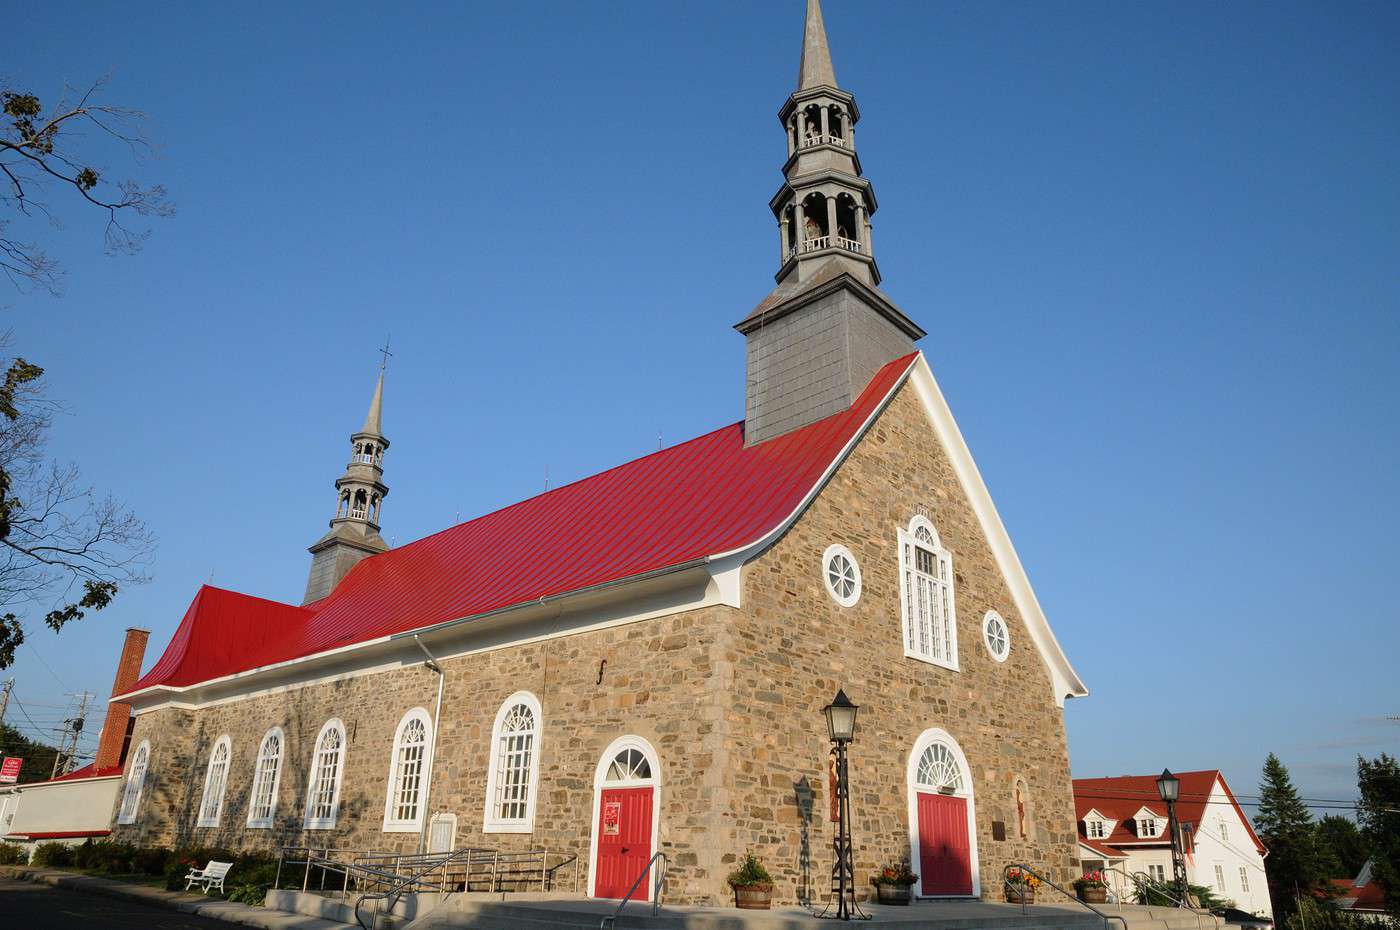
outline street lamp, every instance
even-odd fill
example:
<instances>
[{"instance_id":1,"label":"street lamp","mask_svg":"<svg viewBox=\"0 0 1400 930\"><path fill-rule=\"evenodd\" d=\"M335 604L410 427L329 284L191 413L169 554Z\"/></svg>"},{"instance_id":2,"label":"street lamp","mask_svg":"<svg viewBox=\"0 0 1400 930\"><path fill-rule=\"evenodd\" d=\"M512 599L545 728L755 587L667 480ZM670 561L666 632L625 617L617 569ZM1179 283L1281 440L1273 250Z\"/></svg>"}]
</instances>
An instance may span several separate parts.
<instances>
[{"instance_id":1,"label":"street lamp","mask_svg":"<svg viewBox=\"0 0 1400 930\"><path fill-rule=\"evenodd\" d=\"M869 915L862 913L856 904L850 817L847 748L854 737L858 708L840 688L835 698L824 709L829 738L835 747L836 758L837 834L834 841L835 861L832 877L838 891L837 914L829 915L823 910L821 917L832 916L840 920L869 919Z\"/></svg>"},{"instance_id":2,"label":"street lamp","mask_svg":"<svg viewBox=\"0 0 1400 930\"><path fill-rule=\"evenodd\" d=\"M1156 781L1159 797L1167 805L1171 845L1173 872L1173 880L1176 887L1179 907L1185 907L1188 890L1186 872L1179 828L1175 811L1175 807L1180 791L1180 780L1166 768Z\"/></svg>"}]
</instances>

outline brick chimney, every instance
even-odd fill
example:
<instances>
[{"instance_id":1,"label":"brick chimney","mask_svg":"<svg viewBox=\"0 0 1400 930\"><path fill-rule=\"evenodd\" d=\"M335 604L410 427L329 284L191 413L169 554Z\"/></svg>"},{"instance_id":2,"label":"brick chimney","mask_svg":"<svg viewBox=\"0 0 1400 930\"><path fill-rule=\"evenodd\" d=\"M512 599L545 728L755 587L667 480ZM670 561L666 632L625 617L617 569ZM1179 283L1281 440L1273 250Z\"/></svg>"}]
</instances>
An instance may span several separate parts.
<instances>
[{"instance_id":1,"label":"brick chimney","mask_svg":"<svg viewBox=\"0 0 1400 930\"><path fill-rule=\"evenodd\" d=\"M97 770L122 765L132 706L128 703L112 702L108 707L98 746L95 763ZM139 679L145 651L150 634L148 630L128 627L111 694L113 697L130 691Z\"/></svg>"}]
</instances>

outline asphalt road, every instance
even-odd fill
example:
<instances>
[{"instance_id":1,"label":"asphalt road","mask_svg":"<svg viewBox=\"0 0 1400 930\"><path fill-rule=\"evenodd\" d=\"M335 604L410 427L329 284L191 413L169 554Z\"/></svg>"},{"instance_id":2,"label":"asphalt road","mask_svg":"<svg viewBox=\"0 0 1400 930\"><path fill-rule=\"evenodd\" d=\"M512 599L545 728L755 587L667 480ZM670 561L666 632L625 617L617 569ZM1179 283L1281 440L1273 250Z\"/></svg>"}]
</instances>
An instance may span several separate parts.
<instances>
[{"instance_id":1,"label":"asphalt road","mask_svg":"<svg viewBox=\"0 0 1400 930\"><path fill-rule=\"evenodd\" d=\"M228 923L132 901L55 888L46 884L0 878L0 927L18 930L74 930L90 928L128 928L144 930L228 930Z\"/></svg>"}]
</instances>

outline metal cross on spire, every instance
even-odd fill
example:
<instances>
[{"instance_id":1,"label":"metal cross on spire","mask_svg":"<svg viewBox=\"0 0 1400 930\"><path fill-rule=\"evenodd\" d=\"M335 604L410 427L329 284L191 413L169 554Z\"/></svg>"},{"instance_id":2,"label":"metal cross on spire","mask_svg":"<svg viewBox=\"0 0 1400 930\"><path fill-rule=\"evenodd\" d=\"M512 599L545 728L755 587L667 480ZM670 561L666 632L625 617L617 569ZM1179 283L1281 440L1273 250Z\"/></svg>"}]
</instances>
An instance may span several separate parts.
<instances>
[{"instance_id":1,"label":"metal cross on spire","mask_svg":"<svg viewBox=\"0 0 1400 930\"><path fill-rule=\"evenodd\" d=\"M388 359L394 354L389 349L390 343L390 339L389 335L386 335L386 341L384 346L378 351L382 355L381 366L381 373L387 368Z\"/></svg>"}]
</instances>

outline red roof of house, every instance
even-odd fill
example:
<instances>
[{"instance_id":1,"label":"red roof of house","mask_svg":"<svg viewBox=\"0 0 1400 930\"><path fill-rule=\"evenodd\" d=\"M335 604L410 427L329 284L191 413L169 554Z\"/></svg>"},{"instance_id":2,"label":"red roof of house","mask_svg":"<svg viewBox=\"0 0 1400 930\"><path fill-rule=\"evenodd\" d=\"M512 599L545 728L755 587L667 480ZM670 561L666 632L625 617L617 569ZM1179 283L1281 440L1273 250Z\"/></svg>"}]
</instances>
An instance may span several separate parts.
<instances>
[{"instance_id":1,"label":"red roof of house","mask_svg":"<svg viewBox=\"0 0 1400 930\"><path fill-rule=\"evenodd\" d=\"M1102 855L1106 858L1119 859L1127 858L1127 854L1121 850L1102 841L1089 838L1081 833L1079 837L1079 843Z\"/></svg>"},{"instance_id":2,"label":"red roof of house","mask_svg":"<svg viewBox=\"0 0 1400 930\"><path fill-rule=\"evenodd\" d=\"M98 769L93 762L67 774L43 781L18 784L12 787L27 789L55 783L118 776L122 774L123 769L121 765L112 766Z\"/></svg>"},{"instance_id":3,"label":"red roof of house","mask_svg":"<svg viewBox=\"0 0 1400 930\"><path fill-rule=\"evenodd\" d=\"M302 608L206 586L200 589L161 659L134 687L185 686L445 622L469 618L534 601L679 566L746 547L778 527L793 514L913 366L917 352L882 367L851 408L781 436L745 447L743 421L360 561L328 597Z\"/></svg>"},{"instance_id":4,"label":"red roof of house","mask_svg":"<svg viewBox=\"0 0 1400 930\"><path fill-rule=\"evenodd\" d=\"M1155 775L1104 778L1074 779L1073 784L1080 841L1086 840L1083 818L1092 810L1096 810L1107 818L1116 821L1114 828L1103 842L1111 846L1166 845L1170 843L1170 835L1166 832L1155 838L1139 838L1132 826L1132 819L1138 811L1145 807L1162 818L1167 818L1166 806L1159 798ZM1181 782L1176 811L1179 822L1199 826L1204 820L1214 783L1218 782L1260 854L1267 852L1218 769L1194 772L1176 773Z\"/></svg>"},{"instance_id":5,"label":"red roof of house","mask_svg":"<svg viewBox=\"0 0 1400 930\"><path fill-rule=\"evenodd\" d=\"M108 836L112 831L104 829L102 830L18 833L6 834L7 838L12 838L30 840L50 840Z\"/></svg>"}]
</instances>

